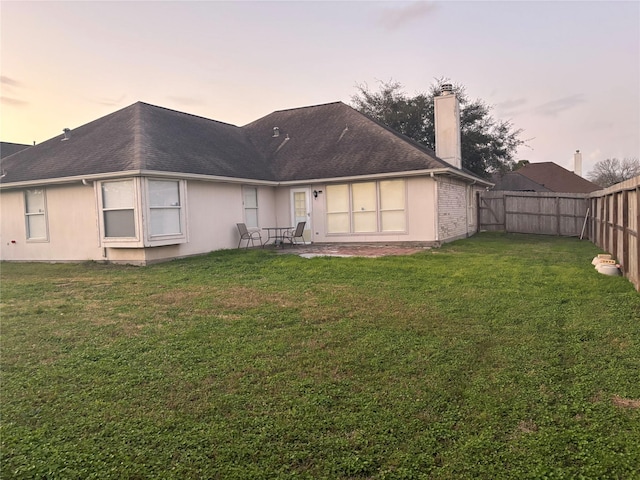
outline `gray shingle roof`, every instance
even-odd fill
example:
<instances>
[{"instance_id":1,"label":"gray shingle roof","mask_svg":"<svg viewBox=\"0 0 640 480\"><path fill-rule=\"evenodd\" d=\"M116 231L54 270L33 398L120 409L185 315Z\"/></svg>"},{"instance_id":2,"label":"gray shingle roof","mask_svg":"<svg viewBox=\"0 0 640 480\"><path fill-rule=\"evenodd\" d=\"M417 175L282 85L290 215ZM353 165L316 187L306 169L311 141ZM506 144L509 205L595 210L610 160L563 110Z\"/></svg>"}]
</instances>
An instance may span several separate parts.
<instances>
[{"instance_id":1,"label":"gray shingle roof","mask_svg":"<svg viewBox=\"0 0 640 480\"><path fill-rule=\"evenodd\" d=\"M3 158L29 147L31 145L24 144L20 144L8 142L0 142L0 158Z\"/></svg>"},{"instance_id":2,"label":"gray shingle roof","mask_svg":"<svg viewBox=\"0 0 640 480\"><path fill-rule=\"evenodd\" d=\"M72 130L68 141L61 135L9 157L2 162L3 183L70 177L128 171L148 170L164 172L175 172L268 180L274 178L261 155L252 145L240 127L138 102L128 107Z\"/></svg>"},{"instance_id":3,"label":"gray shingle roof","mask_svg":"<svg viewBox=\"0 0 640 480\"><path fill-rule=\"evenodd\" d=\"M2 160L2 184L144 170L275 181L289 181L402 172L452 167L447 163L437 158L433 152L362 114L341 102L274 112L243 127L228 124L144 103L137 103L72 130L68 141L61 135L19 152ZM279 127L279 136L273 137L273 127Z\"/></svg>"},{"instance_id":4,"label":"gray shingle roof","mask_svg":"<svg viewBox=\"0 0 640 480\"><path fill-rule=\"evenodd\" d=\"M442 168L452 166L437 158L433 152L340 102L321 105L274 112L243 127L249 134L253 142L265 155L280 181L341 177ZM273 137L274 126L279 128L279 137Z\"/></svg>"}]
</instances>

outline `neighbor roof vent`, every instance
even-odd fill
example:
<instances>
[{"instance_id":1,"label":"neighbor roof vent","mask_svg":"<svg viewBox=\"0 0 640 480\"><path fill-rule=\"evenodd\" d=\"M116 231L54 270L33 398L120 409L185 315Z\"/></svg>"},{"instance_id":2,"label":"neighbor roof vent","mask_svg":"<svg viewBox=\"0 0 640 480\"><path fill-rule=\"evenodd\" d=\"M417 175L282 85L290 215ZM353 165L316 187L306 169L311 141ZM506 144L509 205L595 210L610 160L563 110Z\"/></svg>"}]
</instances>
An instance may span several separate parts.
<instances>
[{"instance_id":1,"label":"neighbor roof vent","mask_svg":"<svg viewBox=\"0 0 640 480\"><path fill-rule=\"evenodd\" d=\"M70 134L71 130L68 128L63 128L64 138L60 140L63 141L68 140L70 138Z\"/></svg>"},{"instance_id":2,"label":"neighbor roof vent","mask_svg":"<svg viewBox=\"0 0 640 480\"><path fill-rule=\"evenodd\" d=\"M273 137L279 137L280 134L279 127L273 127Z\"/></svg>"}]
</instances>

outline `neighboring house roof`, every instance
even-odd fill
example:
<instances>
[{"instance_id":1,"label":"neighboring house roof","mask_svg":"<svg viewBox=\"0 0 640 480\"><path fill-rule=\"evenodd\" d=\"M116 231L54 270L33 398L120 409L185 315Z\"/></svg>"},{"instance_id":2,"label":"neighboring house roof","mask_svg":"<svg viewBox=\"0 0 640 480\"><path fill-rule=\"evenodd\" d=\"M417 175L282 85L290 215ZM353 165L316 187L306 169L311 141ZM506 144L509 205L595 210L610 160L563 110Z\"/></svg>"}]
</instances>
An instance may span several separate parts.
<instances>
[{"instance_id":1,"label":"neighboring house roof","mask_svg":"<svg viewBox=\"0 0 640 480\"><path fill-rule=\"evenodd\" d=\"M531 163L513 172L507 173L497 182L493 190L530 191L563 192L568 193L588 193L593 191L600 190L599 186L552 162L542 162L538 163Z\"/></svg>"},{"instance_id":2,"label":"neighboring house roof","mask_svg":"<svg viewBox=\"0 0 640 480\"><path fill-rule=\"evenodd\" d=\"M31 146L27 144L20 144L8 142L0 142L0 158L4 158L9 156Z\"/></svg>"},{"instance_id":3,"label":"neighboring house roof","mask_svg":"<svg viewBox=\"0 0 640 480\"><path fill-rule=\"evenodd\" d=\"M72 130L68 139L61 135L12 156L2 162L3 184L130 172L162 172L281 182L440 169L447 170L489 184L484 180L458 169L436 157L432 151L360 113L341 102L274 112L243 127L236 126L144 103L137 103ZM279 136L274 136L274 127L279 127Z\"/></svg>"}]
</instances>

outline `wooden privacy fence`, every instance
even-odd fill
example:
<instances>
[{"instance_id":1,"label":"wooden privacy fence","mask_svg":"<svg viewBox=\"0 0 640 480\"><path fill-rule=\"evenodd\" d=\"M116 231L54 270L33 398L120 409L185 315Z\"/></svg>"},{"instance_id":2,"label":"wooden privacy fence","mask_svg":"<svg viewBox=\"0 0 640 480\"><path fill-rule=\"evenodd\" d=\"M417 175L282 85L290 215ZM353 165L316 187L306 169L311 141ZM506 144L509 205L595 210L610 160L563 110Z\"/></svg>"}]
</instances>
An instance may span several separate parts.
<instances>
[{"instance_id":1,"label":"wooden privacy fence","mask_svg":"<svg viewBox=\"0 0 640 480\"><path fill-rule=\"evenodd\" d=\"M589 194L580 194L544 192L487 191L479 193L477 198L478 226L479 230L492 231L502 231L514 233L525 233L567 236L580 236L585 225L585 218L589 203Z\"/></svg>"},{"instance_id":2,"label":"wooden privacy fence","mask_svg":"<svg viewBox=\"0 0 640 480\"><path fill-rule=\"evenodd\" d=\"M640 215L640 176L634 178L605 189L590 194L590 240L604 251L610 253L621 266L623 273L634 285L636 290L640 291L640 242L639 237Z\"/></svg>"},{"instance_id":3,"label":"wooden privacy fence","mask_svg":"<svg viewBox=\"0 0 640 480\"><path fill-rule=\"evenodd\" d=\"M634 285L636 290L640 291L640 241L639 237L640 217L640 176L605 189L588 194L570 193L496 191L479 192L477 196L477 221L478 231L496 231L567 236L580 236L590 240L605 252L610 253L620 265L623 273Z\"/></svg>"}]
</instances>

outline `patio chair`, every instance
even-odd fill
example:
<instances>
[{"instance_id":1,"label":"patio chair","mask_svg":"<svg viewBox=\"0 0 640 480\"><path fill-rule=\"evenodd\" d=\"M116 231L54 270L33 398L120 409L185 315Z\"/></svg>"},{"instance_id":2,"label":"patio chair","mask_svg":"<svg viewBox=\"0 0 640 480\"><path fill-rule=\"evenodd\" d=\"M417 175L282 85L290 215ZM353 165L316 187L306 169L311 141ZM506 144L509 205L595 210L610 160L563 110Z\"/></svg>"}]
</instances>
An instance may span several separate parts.
<instances>
[{"instance_id":1,"label":"patio chair","mask_svg":"<svg viewBox=\"0 0 640 480\"><path fill-rule=\"evenodd\" d=\"M245 248L248 248L250 241L252 246L256 246L254 242L257 239L262 247L262 242L261 235L259 231L249 231L247 228L245 223L237 223L237 227L240 235L239 243L238 244L238 248L240 248L242 241L245 240L247 241Z\"/></svg>"},{"instance_id":2,"label":"patio chair","mask_svg":"<svg viewBox=\"0 0 640 480\"><path fill-rule=\"evenodd\" d=\"M297 238L301 238L303 243L305 243L303 238L304 228L307 222L303 221L298 223L295 229L291 229L284 232L283 237L283 241L288 240L292 245L296 243L295 240Z\"/></svg>"}]
</instances>

